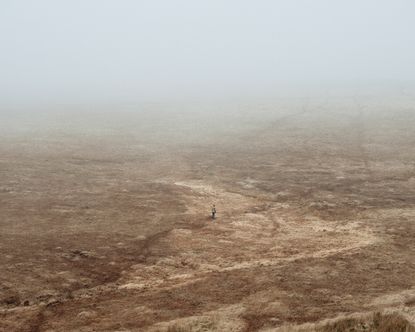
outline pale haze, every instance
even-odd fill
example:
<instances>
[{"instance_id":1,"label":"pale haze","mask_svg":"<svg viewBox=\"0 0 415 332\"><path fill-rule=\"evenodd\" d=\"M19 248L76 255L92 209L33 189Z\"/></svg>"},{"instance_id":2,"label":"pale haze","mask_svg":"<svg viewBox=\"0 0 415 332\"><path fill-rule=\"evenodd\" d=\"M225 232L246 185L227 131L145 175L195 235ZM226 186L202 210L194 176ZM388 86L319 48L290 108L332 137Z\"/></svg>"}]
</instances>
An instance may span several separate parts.
<instances>
[{"instance_id":1,"label":"pale haze","mask_svg":"<svg viewBox=\"0 0 415 332\"><path fill-rule=\"evenodd\" d=\"M105 1L101 0L75 1L17 1L3 0L0 4L0 99L3 106L54 102L93 103L201 98L252 96L271 96L284 90L308 87L329 88L337 84L353 84L371 83L404 85L415 77L415 35L415 3L409 0L295 1L199 1L128 1Z\"/></svg>"}]
</instances>

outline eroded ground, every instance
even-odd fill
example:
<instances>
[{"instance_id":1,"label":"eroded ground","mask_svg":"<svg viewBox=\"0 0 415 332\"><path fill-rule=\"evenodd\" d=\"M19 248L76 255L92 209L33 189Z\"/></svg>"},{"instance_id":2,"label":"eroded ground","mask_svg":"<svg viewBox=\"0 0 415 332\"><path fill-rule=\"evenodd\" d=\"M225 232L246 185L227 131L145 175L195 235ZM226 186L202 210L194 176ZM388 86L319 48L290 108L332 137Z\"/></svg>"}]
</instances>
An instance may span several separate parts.
<instances>
[{"instance_id":1,"label":"eroded ground","mask_svg":"<svg viewBox=\"0 0 415 332\"><path fill-rule=\"evenodd\" d=\"M259 104L199 106L144 105L137 109L114 112L50 112L2 114L0 153L0 330L11 331L403 331L410 331L415 321L415 115L413 98L399 97L309 100L281 100ZM219 214L215 221L209 220L209 208L214 202Z\"/></svg>"}]
</instances>

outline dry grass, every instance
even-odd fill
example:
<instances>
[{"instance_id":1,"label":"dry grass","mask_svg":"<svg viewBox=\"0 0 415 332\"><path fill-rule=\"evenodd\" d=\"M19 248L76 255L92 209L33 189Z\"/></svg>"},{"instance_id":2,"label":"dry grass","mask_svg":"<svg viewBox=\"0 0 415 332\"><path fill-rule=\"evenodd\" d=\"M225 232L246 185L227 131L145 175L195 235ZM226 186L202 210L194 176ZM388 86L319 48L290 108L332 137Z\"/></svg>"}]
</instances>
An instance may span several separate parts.
<instances>
[{"instance_id":1,"label":"dry grass","mask_svg":"<svg viewBox=\"0 0 415 332\"><path fill-rule=\"evenodd\" d=\"M376 313L366 318L360 319L356 319L352 318L344 319L316 330L319 332L332 332L336 331L343 332L358 332L362 331L369 332L415 332L415 328L404 318L397 314L389 314L383 315L380 313Z\"/></svg>"},{"instance_id":2,"label":"dry grass","mask_svg":"<svg viewBox=\"0 0 415 332\"><path fill-rule=\"evenodd\" d=\"M341 317L330 320L326 320L312 325L311 323L298 326L284 326L271 331L280 332L415 332L415 328L407 319L396 313L385 313L375 312L377 313L363 314L357 314L345 317Z\"/></svg>"},{"instance_id":3,"label":"dry grass","mask_svg":"<svg viewBox=\"0 0 415 332\"><path fill-rule=\"evenodd\" d=\"M287 327L288 331L414 331L407 321L394 314L341 316L345 313L382 312L386 309L402 310L410 321L415 318L414 295L415 266L413 255L415 248L415 144L415 100L367 100L363 111L352 101L329 101L311 100L307 112L299 112L304 105L273 103L266 112L258 113L262 106L254 105L246 111L195 114L191 105L188 114L161 112L156 105L153 112L137 112L77 117L71 114L51 118L22 130L20 117L0 120L0 331L116 331L125 326L132 331L195 331L246 332ZM218 217L214 223L209 217L211 203L216 203Z\"/></svg>"},{"instance_id":4,"label":"dry grass","mask_svg":"<svg viewBox=\"0 0 415 332\"><path fill-rule=\"evenodd\" d=\"M166 332L198 332L217 331L217 325L213 319L205 318L199 318L201 319L196 319L189 322L178 322L170 326L168 326Z\"/></svg>"}]
</instances>

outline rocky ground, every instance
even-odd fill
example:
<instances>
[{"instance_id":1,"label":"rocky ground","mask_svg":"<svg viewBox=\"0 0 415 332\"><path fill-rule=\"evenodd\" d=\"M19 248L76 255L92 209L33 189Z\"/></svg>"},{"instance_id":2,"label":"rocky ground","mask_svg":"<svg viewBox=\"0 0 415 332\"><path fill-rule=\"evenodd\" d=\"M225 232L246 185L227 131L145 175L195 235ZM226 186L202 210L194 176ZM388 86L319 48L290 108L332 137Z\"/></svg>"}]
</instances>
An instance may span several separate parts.
<instances>
[{"instance_id":1,"label":"rocky ground","mask_svg":"<svg viewBox=\"0 0 415 332\"><path fill-rule=\"evenodd\" d=\"M69 112L65 111L1 114L0 134L0 319L0 331L367 331L414 331L415 309L415 101L407 96L377 98L344 98L271 101L236 105L143 105L134 110ZM214 222L209 218L210 204L215 204L219 214Z\"/></svg>"}]
</instances>

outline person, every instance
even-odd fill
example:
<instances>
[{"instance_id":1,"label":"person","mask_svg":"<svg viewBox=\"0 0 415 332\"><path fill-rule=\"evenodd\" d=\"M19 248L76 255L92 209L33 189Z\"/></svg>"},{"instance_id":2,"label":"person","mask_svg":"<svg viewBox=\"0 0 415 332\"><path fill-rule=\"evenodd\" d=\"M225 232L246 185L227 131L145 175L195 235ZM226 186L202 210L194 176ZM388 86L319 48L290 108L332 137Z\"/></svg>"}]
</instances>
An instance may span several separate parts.
<instances>
[{"instance_id":1,"label":"person","mask_svg":"<svg viewBox=\"0 0 415 332\"><path fill-rule=\"evenodd\" d=\"M216 211L215 205L213 204L211 212L212 214L212 219L215 219Z\"/></svg>"}]
</instances>

